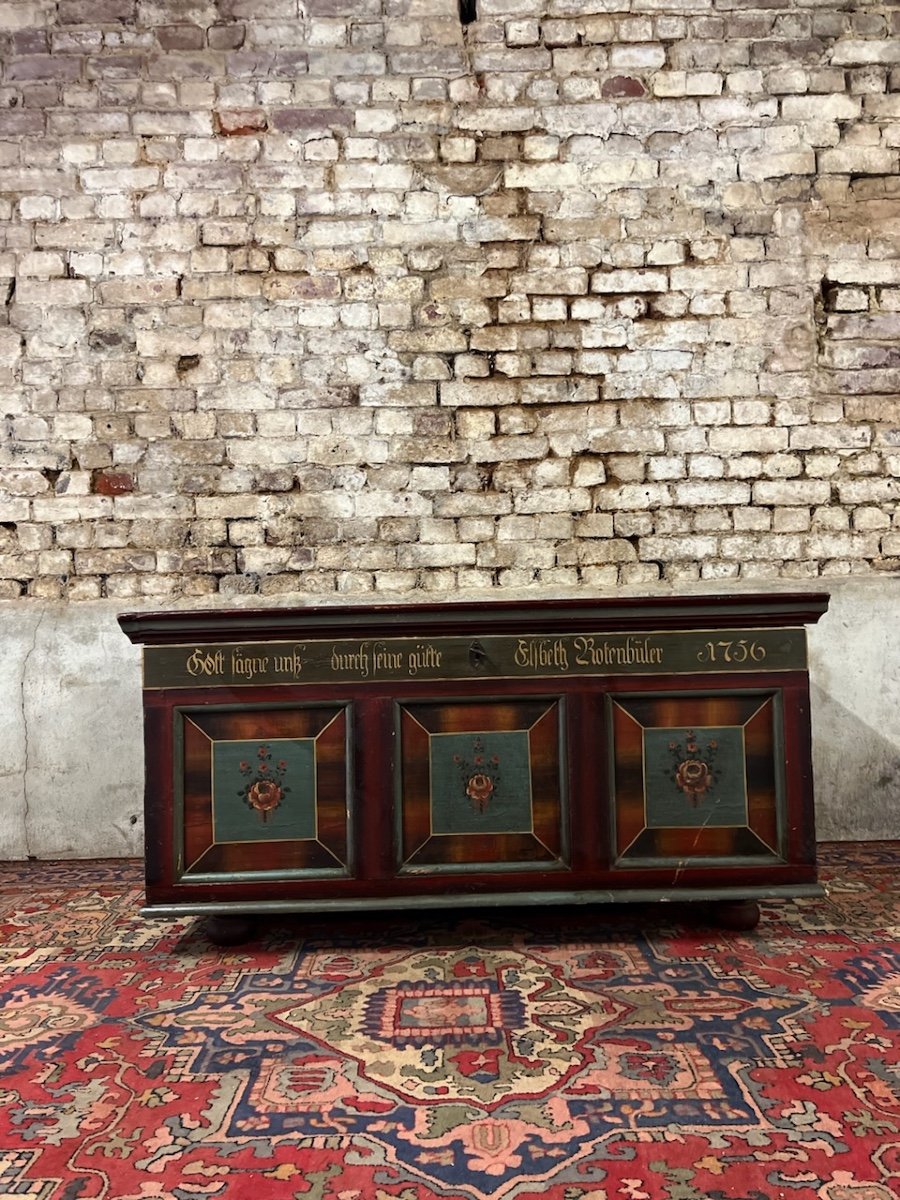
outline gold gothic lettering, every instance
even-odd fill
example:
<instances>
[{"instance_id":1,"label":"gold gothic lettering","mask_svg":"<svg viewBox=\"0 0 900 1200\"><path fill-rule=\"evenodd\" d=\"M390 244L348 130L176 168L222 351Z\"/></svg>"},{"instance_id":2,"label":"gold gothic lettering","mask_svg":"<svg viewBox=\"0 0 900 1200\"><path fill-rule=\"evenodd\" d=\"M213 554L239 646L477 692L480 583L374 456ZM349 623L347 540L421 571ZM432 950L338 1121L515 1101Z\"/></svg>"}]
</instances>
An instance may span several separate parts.
<instances>
[{"instance_id":1,"label":"gold gothic lettering","mask_svg":"<svg viewBox=\"0 0 900 1200\"><path fill-rule=\"evenodd\" d=\"M576 636L573 641L576 663L580 666L651 666L661 664L663 659L663 647L652 643L649 638L637 638L629 635L621 642L613 643L605 639L599 640L592 636Z\"/></svg>"},{"instance_id":2,"label":"gold gothic lettering","mask_svg":"<svg viewBox=\"0 0 900 1200\"><path fill-rule=\"evenodd\" d=\"M563 638L552 639L548 638L520 638L515 651L514 660L517 666L534 670L554 668L569 671L568 652Z\"/></svg>"},{"instance_id":3,"label":"gold gothic lettering","mask_svg":"<svg viewBox=\"0 0 900 1200\"><path fill-rule=\"evenodd\" d=\"M273 656L274 669L277 674L289 675L293 678L299 678L303 670L303 653L306 648L305 644L299 644L287 653Z\"/></svg>"},{"instance_id":4,"label":"gold gothic lettering","mask_svg":"<svg viewBox=\"0 0 900 1200\"><path fill-rule=\"evenodd\" d=\"M187 672L191 677L223 675L224 671L224 651L220 650L214 651L204 651L197 647L187 659L185 666Z\"/></svg>"},{"instance_id":5,"label":"gold gothic lettering","mask_svg":"<svg viewBox=\"0 0 900 1200\"><path fill-rule=\"evenodd\" d=\"M220 686L312 685L331 681L337 683L442 680L516 677L573 677L577 675L645 675L657 673L784 671L806 668L805 636L796 630L739 629L720 631L661 631L573 633L483 634L477 643L469 636L383 637L376 639L309 639L305 641L149 646L144 651L145 687L182 686L204 688Z\"/></svg>"},{"instance_id":6,"label":"gold gothic lettering","mask_svg":"<svg viewBox=\"0 0 900 1200\"><path fill-rule=\"evenodd\" d=\"M403 656L401 651L392 649L383 642L375 642L373 652L373 658L374 670L376 674L380 672L391 673L402 669Z\"/></svg>"},{"instance_id":7,"label":"gold gothic lettering","mask_svg":"<svg viewBox=\"0 0 900 1200\"><path fill-rule=\"evenodd\" d=\"M362 642L356 651L342 651L333 646L330 662L332 672L349 673L363 679L370 678L370 651L368 642Z\"/></svg>"},{"instance_id":8,"label":"gold gothic lettering","mask_svg":"<svg viewBox=\"0 0 900 1200\"><path fill-rule=\"evenodd\" d=\"M430 643L419 643L415 648L409 651L408 658L408 673L412 676L423 670L437 670L441 668L442 652Z\"/></svg>"},{"instance_id":9,"label":"gold gothic lettering","mask_svg":"<svg viewBox=\"0 0 900 1200\"><path fill-rule=\"evenodd\" d=\"M269 669L269 656L259 657L244 654L242 647L237 647L232 651L231 660L231 667L232 675L252 680L258 676L265 676Z\"/></svg>"},{"instance_id":10,"label":"gold gothic lettering","mask_svg":"<svg viewBox=\"0 0 900 1200\"><path fill-rule=\"evenodd\" d=\"M405 646L396 648L389 643L379 641L373 643L365 642L358 644L356 649L346 649L340 646L333 646L330 661L330 668L334 673L349 674L361 680L381 676L391 677L405 670L409 676L416 676L419 672L440 670L442 662L442 651L430 643L419 643L410 648Z\"/></svg>"}]
</instances>

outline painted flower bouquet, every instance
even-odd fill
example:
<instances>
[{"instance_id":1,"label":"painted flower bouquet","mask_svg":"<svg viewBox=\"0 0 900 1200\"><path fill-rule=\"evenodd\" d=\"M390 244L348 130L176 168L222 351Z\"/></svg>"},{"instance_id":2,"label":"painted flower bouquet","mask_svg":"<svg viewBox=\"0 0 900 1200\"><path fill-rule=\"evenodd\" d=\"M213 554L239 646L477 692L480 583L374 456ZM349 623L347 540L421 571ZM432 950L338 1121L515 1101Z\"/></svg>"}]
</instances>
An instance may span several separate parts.
<instances>
[{"instance_id":1,"label":"painted flower bouquet","mask_svg":"<svg viewBox=\"0 0 900 1200\"><path fill-rule=\"evenodd\" d=\"M242 797L249 807L259 814L263 822L267 822L269 814L279 807L284 797L291 790L282 782L289 766L285 760L272 761L271 747L267 744L261 744L257 751L257 760L255 764L243 759L239 764L239 769L247 781L237 794Z\"/></svg>"}]
</instances>

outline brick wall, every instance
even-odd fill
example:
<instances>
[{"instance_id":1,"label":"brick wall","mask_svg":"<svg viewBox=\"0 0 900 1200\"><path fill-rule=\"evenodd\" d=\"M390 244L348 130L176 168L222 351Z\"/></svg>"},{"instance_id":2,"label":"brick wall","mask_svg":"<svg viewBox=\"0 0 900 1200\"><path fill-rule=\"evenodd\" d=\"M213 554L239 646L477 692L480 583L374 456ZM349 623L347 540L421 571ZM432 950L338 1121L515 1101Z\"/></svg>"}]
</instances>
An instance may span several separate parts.
<instances>
[{"instance_id":1,"label":"brick wall","mask_svg":"<svg viewBox=\"0 0 900 1200\"><path fill-rule=\"evenodd\" d=\"M383 595L515 587L594 588L882 574L900 570L900 7L856 0L478 0L478 19L464 28L453 0L0 0L0 598L164 600L222 595Z\"/></svg>"}]
</instances>

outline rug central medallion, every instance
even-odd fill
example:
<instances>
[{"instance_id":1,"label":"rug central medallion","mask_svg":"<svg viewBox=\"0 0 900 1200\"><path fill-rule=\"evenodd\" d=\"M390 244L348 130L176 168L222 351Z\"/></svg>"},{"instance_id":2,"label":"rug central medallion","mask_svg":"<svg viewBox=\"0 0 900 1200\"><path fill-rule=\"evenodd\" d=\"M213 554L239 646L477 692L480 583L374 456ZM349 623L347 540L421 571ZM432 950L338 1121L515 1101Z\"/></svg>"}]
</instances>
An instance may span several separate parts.
<instances>
[{"instance_id":1,"label":"rug central medallion","mask_svg":"<svg viewBox=\"0 0 900 1200\"><path fill-rule=\"evenodd\" d=\"M384 967L367 978L354 980L325 996L321 995L269 1014L271 1020L355 1059L361 1075L409 1102L433 1104L466 1100L489 1108L514 1093L536 1097L544 1094L584 1067L585 1046L594 1035L624 1019L631 1005L608 993L584 995L534 958L514 953L493 957L463 951L448 955L425 951Z\"/></svg>"},{"instance_id":2,"label":"rug central medallion","mask_svg":"<svg viewBox=\"0 0 900 1200\"><path fill-rule=\"evenodd\" d=\"M461 984L435 985L412 984L377 991L367 1006L366 1029L373 1037L394 1046L454 1045L476 1036L484 1043L502 1042L506 1030L523 1029L525 1008L521 998L513 992L503 992L493 983L474 985Z\"/></svg>"}]
</instances>

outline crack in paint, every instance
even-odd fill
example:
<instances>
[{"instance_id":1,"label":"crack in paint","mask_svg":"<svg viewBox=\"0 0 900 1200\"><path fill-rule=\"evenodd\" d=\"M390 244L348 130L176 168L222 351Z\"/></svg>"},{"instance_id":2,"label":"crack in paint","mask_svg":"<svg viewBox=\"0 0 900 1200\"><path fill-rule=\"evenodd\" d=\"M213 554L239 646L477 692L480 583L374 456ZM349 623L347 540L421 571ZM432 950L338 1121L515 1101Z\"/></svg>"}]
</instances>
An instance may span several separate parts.
<instances>
[{"instance_id":1,"label":"crack in paint","mask_svg":"<svg viewBox=\"0 0 900 1200\"><path fill-rule=\"evenodd\" d=\"M695 853L703 833L708 827L710 822L721 802L721 798L715 798L701 825L697 827L693 843L686 857L678 860L672 886L678 886L682 872L688 868L691 856Z\"/></svg>"},{"instance_id":2,"label":"crack in paint","mask_svg":"<svg viewBox=\"0 0 900 1200\"><path fill-rule=\"evenodd\" d=\"M22 817L23 837L26 858L33 858L29 841L29 824L30 806L28 782L30 753L31 753L28 718L26 712L26 685L29 663L36 649L39 633L47 613L46 608L40 614L34 628L30 646L23 659L20 688L20 702L23 724L24 746L24 756L22 778L24 808Z\"/></svg>"}]
</instances>

